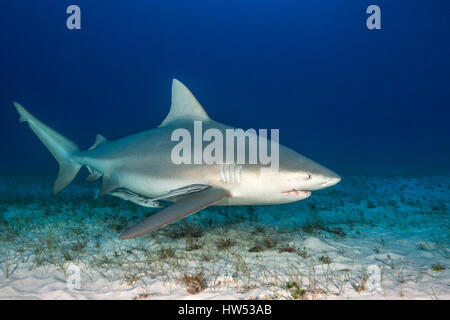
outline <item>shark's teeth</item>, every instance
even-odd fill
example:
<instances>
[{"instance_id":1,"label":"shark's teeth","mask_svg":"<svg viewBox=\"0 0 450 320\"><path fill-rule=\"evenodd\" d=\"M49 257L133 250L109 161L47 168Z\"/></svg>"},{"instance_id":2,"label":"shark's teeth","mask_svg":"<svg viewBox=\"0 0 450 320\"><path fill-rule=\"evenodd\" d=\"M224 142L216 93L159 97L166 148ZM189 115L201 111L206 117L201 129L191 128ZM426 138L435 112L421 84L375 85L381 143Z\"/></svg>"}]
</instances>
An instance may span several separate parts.
<instances>
[{"instance_id":1,"label":"shark's teeth","mask_svg":"<svg viewBox=\"0 0 450 320\"><path fill-rule=\"evenodd\" d=\"M282 193L282 194L287 195L299 195L309 197L311 195L311 191L305 190L301 190L294 189L287 191Z\"/></svg>"}]
</instances>

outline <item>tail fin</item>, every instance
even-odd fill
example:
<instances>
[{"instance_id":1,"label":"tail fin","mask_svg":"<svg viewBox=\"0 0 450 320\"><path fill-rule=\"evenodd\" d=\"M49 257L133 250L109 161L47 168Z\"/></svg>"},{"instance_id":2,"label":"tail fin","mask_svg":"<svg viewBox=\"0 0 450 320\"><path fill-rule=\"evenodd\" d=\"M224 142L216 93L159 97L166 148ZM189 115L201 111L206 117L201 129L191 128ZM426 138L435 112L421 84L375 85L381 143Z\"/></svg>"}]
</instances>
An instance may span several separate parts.
<instances>
[{"instance_id":1,"label":"tail fin","mask_svg":"<svg viewBox=\"0 0 450 320\"><path fill-rule=\"evenodd\" d=\"M70 184L77 174L81 167L82 166L73 159L73 155L79 151L79 147L74 143L49 127L37 119L18 103L14 102L14 105L20 115L20 122L27 122L30 128L47 148L57 161L59 165L59 169L55 184L54 182L53 194L56 194Z\"/></svg>"}]
</instances>

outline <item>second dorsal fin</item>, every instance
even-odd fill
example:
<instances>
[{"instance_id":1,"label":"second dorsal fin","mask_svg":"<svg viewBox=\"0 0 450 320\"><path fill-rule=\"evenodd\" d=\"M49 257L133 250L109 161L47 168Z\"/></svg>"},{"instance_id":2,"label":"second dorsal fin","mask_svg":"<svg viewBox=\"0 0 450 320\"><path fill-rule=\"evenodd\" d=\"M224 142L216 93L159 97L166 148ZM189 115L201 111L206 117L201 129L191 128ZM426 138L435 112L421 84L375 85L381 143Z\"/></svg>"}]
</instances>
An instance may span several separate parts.
<instances>
[{"instance_id":1,"label":"second dorsal fin","mask_svg":"<svg viewBox=\"0 0 450 320\"><path fill-rule=\"evenodd\" d=\"M101 134L97 134L96 137L95 143L87 150L91 150L94 149L103 144L108 142L106 138L102 135Z\"/></svg>"}]
</instances>

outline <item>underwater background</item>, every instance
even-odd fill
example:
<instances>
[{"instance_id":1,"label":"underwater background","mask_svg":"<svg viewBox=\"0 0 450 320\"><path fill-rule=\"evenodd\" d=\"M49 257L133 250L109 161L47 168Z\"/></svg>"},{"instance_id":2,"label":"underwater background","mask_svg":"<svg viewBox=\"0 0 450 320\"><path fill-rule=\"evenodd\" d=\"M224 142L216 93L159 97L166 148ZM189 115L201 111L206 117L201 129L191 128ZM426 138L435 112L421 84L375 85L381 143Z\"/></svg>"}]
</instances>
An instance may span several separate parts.
<instances>
[{"instance_id":1,"label":"underwater background","mask_svg":"<svg viewBox=\"0 0 450 320\"><path fill-rule=\"evenodd\" d=\"M293 1L172 1L66 1L54 0L35 2L18 0L3 3L0 15L0 50L1 168L2 174L55 173L56 165L52 157L24 126L19 125L12 101L18 101L44 122L85 148L91 146L96 133L100 133L112 140L157 126L165 117L169 109L171 78L178 78L190 88L213 119L242 128L280 128L280 142L342 174L379 175L416 175L448 173L450 160L449 102L450 46L448 39L450 6L448 1L315 1L311 0ZM372 3L381 7L382 30L368 30L366 9ZM81 7L81 30L68 30L66 9L72 3Z\"/></svg>"},{"instance_id":2,"label":"underwater background","mask_svg":"<svg viewBox=\"0 0 450 320\"><path fill-rule=\"evenodd\" d=\"M450 3L446 1L299 0L181 1L57 0L35 1L15 0L2 3L0 10L0 135L0 299L155 299L174 298L225 299L450 299L450 81ZM19 102L40 120L87 150L99 132L111 141L158 126L169 111L172 78L180 79L192 91L212 119L240 128L280 129L280 142L342 175L342 181L334 187L313 193L309 199L288 205L262 206L210 207L183 220L139 238L123 241L118 239L119 234L158 209L147 209L110 196L93 199L98 185L83 181L88 172L83 169L74 182L57 196L50 196L58 164L25 124L20 124L12 102ZM66 29L66 8L74 3L81 8L81 30ZM381 8L381 30L368 30L366 8L374 3ZM67 284L73 265L81 272L81 287L73 291Z\"/></svg>"}]
</instances>

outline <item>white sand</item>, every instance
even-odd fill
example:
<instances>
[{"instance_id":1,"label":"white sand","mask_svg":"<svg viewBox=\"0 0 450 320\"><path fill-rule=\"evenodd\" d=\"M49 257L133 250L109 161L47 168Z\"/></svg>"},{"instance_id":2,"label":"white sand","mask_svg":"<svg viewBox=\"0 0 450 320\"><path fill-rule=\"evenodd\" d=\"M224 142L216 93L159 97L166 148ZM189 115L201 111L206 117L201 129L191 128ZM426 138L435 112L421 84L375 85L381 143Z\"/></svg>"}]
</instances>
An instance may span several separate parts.
<instances>
[{"instance_id":1,"label":"white sand","mask_svg":"<svg viewBox=\"0 0 450 320\"><path fill-rule=\"evenodd\" d=\"M123 241L117 239L119 232L146 216L150 210L110 197L93 201L94 186L86 183L76 183L60 196L50 197L51 181L25 180L0 180L0 268L0 299L301 299L450 299L450 229L450 177L416 178L386 178L346 177L337 187L315 193L308 199L291 205L256 207L210 208L187 219L141 238ZM206 289L191 295L183 277L203 273ZM80 272L80 289L69 289L66 279L76 279L76 269Z\"/></svg>"}]
</instances>

